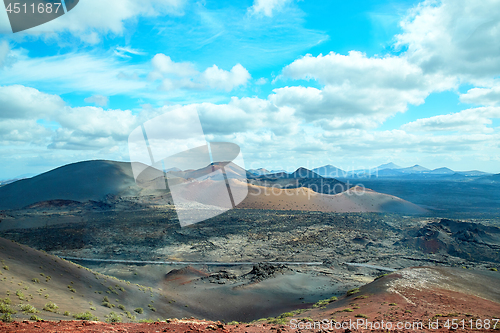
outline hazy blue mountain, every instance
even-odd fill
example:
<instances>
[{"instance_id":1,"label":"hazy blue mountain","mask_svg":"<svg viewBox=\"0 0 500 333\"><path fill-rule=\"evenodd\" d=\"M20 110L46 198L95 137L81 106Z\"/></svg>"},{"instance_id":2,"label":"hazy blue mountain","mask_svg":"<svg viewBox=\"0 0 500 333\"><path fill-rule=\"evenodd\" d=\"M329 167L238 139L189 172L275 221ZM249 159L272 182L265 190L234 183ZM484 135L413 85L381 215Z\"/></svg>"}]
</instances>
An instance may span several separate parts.
<instances>
[{"instance_id":1,"label":"hazy blue mountain","mask_svg":"<svg viewBox=\"0 0 500 333\"><path fill-rule=\"evenodd\" d=\"M347 174L346 173L345 171L341 169L331 165L327 165L320 167L311 170L315 173L323 177L330 178L334 178L343 177Z\"/></svg>"},{"instance_id":2,"label":"hazy blue mountain","mask_svg":"<svg viewBox=\"0 0 500 333\"><path fill-rule=\"evenodd\" d=\"M438 168L430 171L427 173L432 174L446 175L446 174L450 175L455 173L456 172L446 167L441 167L443 168Z\"/></svg>"},{"instance_id":3,"label":"hazy blue mountain","mask_svg":"<svg viewBox=\"0 0 500 333\"><path fill-rule=\"evenodd\" d=\"M398 170L404 173L421 173L425 172L430 171L429 169L419 165L413 165L415 166L400 169Z\"/></svg>"},{"instance_id":4,"label":"hazy blue mountain","mask_svg":"<svg viewBox=\"0 0 500 333\"><path fill-rule=\"evenodd\" d=\"M402 169L402 167L391 162L389 163L383 164L377 167L377 169L381 170L386 169Z\"/></svg>"}]
</instances>

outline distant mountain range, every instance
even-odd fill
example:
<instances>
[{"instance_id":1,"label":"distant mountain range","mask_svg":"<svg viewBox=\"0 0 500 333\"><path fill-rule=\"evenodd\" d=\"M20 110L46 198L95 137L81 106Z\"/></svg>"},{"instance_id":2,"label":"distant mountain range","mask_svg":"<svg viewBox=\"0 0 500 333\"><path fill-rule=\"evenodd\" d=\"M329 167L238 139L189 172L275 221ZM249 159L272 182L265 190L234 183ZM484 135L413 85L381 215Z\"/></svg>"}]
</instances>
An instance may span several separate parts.
<instances>
[{"instance_id":1,"label":"distant mountain range","mask_svg":"<svg viewBox=\"0 0 500 333\"><path fill-rule=\"evenodd\" d=\"M401 178L410 179L433 178L437 178L455 180L464 179L472 177L482 177L492 175L492 174L476 170L468 171L455 171L447 167L443 167L432 170L429 169L420 165L416 165L409 167L401 167L391 162L371 169L362 169L351 171L346 171L331 165L327 165L317 168L311 170L325 178Z\"/></svg>"}]
</instances>

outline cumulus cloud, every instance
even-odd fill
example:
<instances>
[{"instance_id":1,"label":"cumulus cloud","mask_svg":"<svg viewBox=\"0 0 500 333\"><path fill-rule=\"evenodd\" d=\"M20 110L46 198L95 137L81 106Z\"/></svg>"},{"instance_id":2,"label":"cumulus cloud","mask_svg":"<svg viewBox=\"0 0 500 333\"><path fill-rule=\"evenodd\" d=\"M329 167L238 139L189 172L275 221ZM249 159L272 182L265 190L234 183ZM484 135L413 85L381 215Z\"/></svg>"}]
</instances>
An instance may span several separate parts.
<instances>
[{"instance_id":1,"label":"cumulus cloud","mask_svg":"<svg viewBox=\"0 0 500 333\"><path fill-rule=\"evenodd\" d=\"M500 104L500 86L496 86L489 88L473 88L467 91L467 93L460 95L460 101L464 103L481 105L494 106Z\"/></svg>"},{"instance_id":2,"label":"cumulus cloud","mask_svg":"<svg viewBox=\"0 0 500 333\"><path fill-rule=\"evenodd\" d=\"M251 77L249 73L241 64L237 64L229 71L220 69L216 64L202 72L197 71L192 63L186 62L174 62L170 57L160 53L154 56L151 62L153 69L147 77L152 81L161 79L162 83L159 87L161 90L168 91L180 89L209 89L224 90L228 92L239 86L244 86Z\"/></svg>"},{"instance_id":3,"label":"cumulus cloud","mask_svg":"<svg viewBox=\"0 0 500 333\"><path fill-rule=\"evenodd\" d=\"M459 112L445 115L440 115L427 118L422 118L404 125L403 124L402 129L412 132L447 131L470 132L485 133L490 133L495 132L493 128L486 126L492 124L492 118L500 118L500 107L482 107L464 110Z\"/></svg>"},{"instance_id":4,"label":"cumulus cloud","mask_svg":"<svg viewBox=\"0 0 500 333\"><path fill-rule=\"evenodd\" d=\"M0 102L2 109L0 116L0 141L4 143L46 144L52 148L76 149L76 147L97 147L102 148L114 146L119 142L123 142L140 120L128 110L105 110L99 107L81 107L73 108L68 106L59 96L45 93L33 88L19 85L0 86ZM45 126L48 121L53 126Z\"/></svg>"},{"instance_id":5,"label":"cumulus cloud","mask_svg":"<svg viewBox=\"0 0 500 333\"><path fill-rule=\"evenodd\" d=\"M444 77L438 74L425 75L419 67L410 63L404 58L394 56L378 57L368 57L360 52L352 51L347 55L342 55L332 52L325 56L321 55L315 57L308 55L296 60L284 68L281 77L297 80L315 80L324 86L320 89L312 87L295 86L276 89L270 99L279 106L287 105L295 108L300 116L309 121L325 118L329 119L354 115L363 115L371 117L369 121L363 121L365 125L373 125L382 123L386 118L399 112L405 112L409 104L420 105L431 92L445 90L455 86L455 81ZM351 124L358 126L361 122L341 121L345 127ZM374 121L373 116L378 117L378 121Z\"/></svg>"},{"instance_id":6,"label":"cumulus cloud","mask_svg":"<svg viewBox=\"0 0 500 333\"><path fill-rule=\"evenodd\" d=\"M100 106L105 106L107 105L109 101L108 97L101 95L94 95L84 99L84 101L87 103L91 103Z\"/></svg>"},{"instance_id":7,"label":"cumulus cloud","mask_svg":"<svg viewBox=\"0 0 500 333\"><path fill-rule=\"evenodd\" d=\"M160 53L154 56L151 62L153 70L150 74L150 79L160 78L166 75L173 75L181 77L189 77L198 74L198 72L195 68L193 64L188 62L176 62L172 61L170 57L164 54Z\"/></svg>"},{"instance_id":8,"label":"cumulus cloud","mask_svg":"<svg viewBox=\"0 0 500 333\"><path fill-rule=\"evenodd\" d=\"M236 64L230 71L226 71L217 67L216 65L206 69L201 75L201 81L211 88L223 90L230 91L236 87L246 84L251 77L248 71L240 64Z\"/></svg>"},{"instance_id":9,"label":"cumulus cloud","mask_svg":"<svg viewBox=\"0 0 500 333\"><path fill-rule=\"evenodd\" d=\"M406 55L410 62L418 65L426 73L442 73L446 75L457 76L466 81L473 82L485 82L500 74L500 50L497 42L500 38L500 8L498 0L486 0L482 1L466 0L426 0L415 7L401 23L403 33L395 37L397 41L396 46L407 48Z\"/></svg>"},{"instance_id":10,"label":"cumulus cloud","mask_svg":"<svg viewBox=\"0 0 500 333\"><path fill-rule=\"evenodd\" d=\"M39 91L33 88L20 85L14 85L10 86L0 86L0 104L1 106L0 119L23 119L38 116L49 116L54 114L66 104L64 102L59 96L46 94Z\"/></svg>"},{"instance_id":11,"label":"cumulus cloud","mask_svg":"<svg viewBox=\"0 0 500 333\"><path fill-rule=\"evenodd\" d=\"M290 0L254 0L253 6L249 9L252 13L264 15L268 17L272 17L273 16L273 12L277 11L284 7L284 5Z\"/></svg>"}]
</instances>

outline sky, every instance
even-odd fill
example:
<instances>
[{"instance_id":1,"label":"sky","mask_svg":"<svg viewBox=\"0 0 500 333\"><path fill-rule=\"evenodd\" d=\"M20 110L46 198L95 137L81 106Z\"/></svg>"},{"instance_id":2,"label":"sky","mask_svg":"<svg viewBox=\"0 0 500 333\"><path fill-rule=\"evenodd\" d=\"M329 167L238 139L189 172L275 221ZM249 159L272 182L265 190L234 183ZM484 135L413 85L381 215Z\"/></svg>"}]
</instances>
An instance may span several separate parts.
<instances>
[{"instance_id":1,"label":"sky","mask_svg":"<svg viewBox=\"0 0 500 333\"><path fill-rule=\"evenodd\" d=\"M37 174L73 162L95 159L129 161L128 137L133 130L145 122L172 110L197 110L207 141L231 142L240 145L246 168L259 168L292 170L301 166L312 168L329 164L348 170L373 167L390 161L402 166L419 164L431 169L446 166L458 171L475 170L500 173L500 0L378 1L249 0L245 1L134 0L81 0L74 9L53 21L22 32L12 33L6 11L0 8L0 180L27 174Z\"/></svg>"}]
</instances>

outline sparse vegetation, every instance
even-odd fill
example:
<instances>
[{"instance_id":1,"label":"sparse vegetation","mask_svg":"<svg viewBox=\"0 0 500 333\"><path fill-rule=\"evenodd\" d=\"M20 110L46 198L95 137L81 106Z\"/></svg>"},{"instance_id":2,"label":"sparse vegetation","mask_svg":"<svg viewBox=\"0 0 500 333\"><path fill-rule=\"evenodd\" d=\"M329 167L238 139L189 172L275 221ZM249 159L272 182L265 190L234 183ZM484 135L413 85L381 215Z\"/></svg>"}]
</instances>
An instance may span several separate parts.
<instances>
[{"instance_id":1,"label":"sparse vegetation","mask_svg":"<svg viewBox=\"0 0 500 333\"><path fill-rule=\"evenodd\" d=\"M131 314L129 311L124 311L125 314L127 318L131 320L135 320L136 318L136 316Z\"/></svg>"},{"instance_id":2,"label":"sparse vegetation","mask_svg":"<svg viewBox=\"0 0 500 333\"><path fill-rule=\"evenodd\" d=\"M337 300L337 297L333 296L328 299L321 300L314 304L313 307L313 308L317 308L326 306L328 304Z\"/></svg>"},{"instance_id":3,"label":"sparse vegetation","mask_svg":"<svg viewBox=\"0 0 500 333\"><path fill-rule=\"evenodd\" d=\"M59 307L54 303L49 301L49 302L46 303L43 308L44 311L53 312L57 312L57 310Z\"/></svg>"},{"instance_id":4,"label":"sparse vegetation","mask_svg":"<svg viewBox=\"0 0 500 333\"><path fill-rule=\"evenodd\" d=\"M137 307L139 308L134 309L135 312L139 314L143 314L144 312L143 308Z\"/></svg>"},{"instance_id":5,"label":"sparse vegetation","mask_svg":"<svg viewBox=\"0 0 500 333\"><path fill-rule=\"evenodd\" d=\"M397 304L395 303L389 303L389 306L397 306Z\"/></svg>"},{"instance_id":6,"label":"sparse vegetation","mask_svg":"<svg viewBox=\"0 0 500 333\"><path fill-rule=\"evenodd\" d=\"M356 314L355 317L368 319L368 316L367 316L363 314Z\"/></svg>"},{"instance_id":7,"label":"sparse vegetation","mask_svg":"<svg viewBox=\"0 0 500 333\"><path fill-rule=\"evenodd\" d=\"M42 321L42 318L39 317L35 315L31 315L30 318L30 320L35 321Z\"/></svg>"},{"instance_id":8,"label":"sparse vegetation","mask_svg":"<svg viewBox=\"0 0 500 333\"><path fill-rule=\"evenodd\" d=\"M22 300L24 299L24 295L22 291L20 290L16 290L16 297L17 295L19 299Z\"/></svg>"},{"instance_id":9,"label":"sparse vegetation","mask_svg":"<svg viewBox=\"0 0 500 333\"><path fill-rule=\"evenodd\" d=\"M99 318L95 316L91 313L88 311L87 311L83 313L80 313L73 315L74 318L78 320L82 320L97 321L99 320Z\"/></svg>"},{"instance_id":10,"label":"sparse vegetation","mask_svg":"<svg viewBox=\"0 0 500 333\"><path fill-rule=\"evenodd\" d=\"M36 308L29 304L21 304L19 305L22 311L27 314L30 313L39 313L39 312Z\"/></svg>"},{"instance_id":11,"label":"sparse vegetation","mask_svg":"<svg viewBox=\"0 0 500 333\"><path fill-rule=\"evenodd\" d=\"M122 318L114 312L112 312L104 317L106 317L106 322L111 323L118 323L122 321Z\"/></svg>"},{"instance_id":12,"label":"sparse vegetation","mask_svg":"<svg viewBox=\"0 0 500 333\"><path fill-rule=\"evenodd\" d=\"M354 311L350 308L347 308L341 311L345 312L352 312Z\"/></svg>"},{"instance_id":13,"label":"sparse vegetation","mask_svg":"<svg viewBox=\"0 0 500 333\"><path fill-rule=\"evenodd\" d=\"M350 296L352 295L360 292L359 288L353 288L355 289L348 290L346 294L348 295L346 296Z\"/></svg>"}]
</instances>

